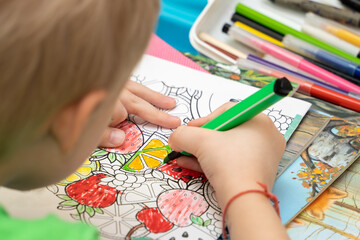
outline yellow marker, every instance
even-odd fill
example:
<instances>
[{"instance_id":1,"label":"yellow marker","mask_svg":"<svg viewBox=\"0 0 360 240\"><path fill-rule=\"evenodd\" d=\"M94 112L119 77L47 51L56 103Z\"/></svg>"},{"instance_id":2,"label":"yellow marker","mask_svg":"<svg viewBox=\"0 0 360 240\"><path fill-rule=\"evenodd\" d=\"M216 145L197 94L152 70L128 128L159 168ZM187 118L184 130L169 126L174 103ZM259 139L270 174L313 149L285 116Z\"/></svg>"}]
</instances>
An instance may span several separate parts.
<instances>
[{"instance_id":1,"label":"yellow marker","mask_svg":"<svg viewBox=\"0 0 360 240\"><path fill-rule=\"evenodd\" d=\"M338 37L339 38L344 40L356 46L360 47L360 36L344 29L333 27L328 25L327 27L326 25L326 31Z\"/></svg>"},{"instance_id":2,"label":"yellow marker","mask_svg":"<svg viewBox=\"0 0 360 240\"><path fill-rule=\"evenodd\" d=\"M238 21L234 24L241 28L263 39L268 41L281 47L284 47L283 43L275 39L270 36L263 33L253 28Z\"/></svg>"}]
</instances>

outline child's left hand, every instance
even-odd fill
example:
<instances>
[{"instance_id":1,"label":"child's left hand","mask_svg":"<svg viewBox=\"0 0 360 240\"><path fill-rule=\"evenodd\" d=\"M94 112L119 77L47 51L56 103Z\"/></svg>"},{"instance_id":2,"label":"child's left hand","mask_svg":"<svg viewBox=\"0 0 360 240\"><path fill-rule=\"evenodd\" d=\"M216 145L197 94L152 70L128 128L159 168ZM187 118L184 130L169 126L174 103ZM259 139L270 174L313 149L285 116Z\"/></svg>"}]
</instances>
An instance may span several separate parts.
<instances>
[{"instance_id":1,"label":"child's left hand","mask_svg":"<svg viewBox=\"0 0 360 240\"><path fill-rule=\"evenodd\" d=\"M136 115L149 122L167 128L175 128L181 125L181 121L178 117L169 115L169 114L158 109L172 109L176 106L176 102L174 98L163 95L150 89L143 85L132 81L128 81L127 85L122 91L117 101L113 115L110 123L104 134L100 143L100 146L105 147L115 147L121 145L125 139L125 135L123 131L114 127L126 119L129 113L130 114Z\"/></svg>"}]
</instances>

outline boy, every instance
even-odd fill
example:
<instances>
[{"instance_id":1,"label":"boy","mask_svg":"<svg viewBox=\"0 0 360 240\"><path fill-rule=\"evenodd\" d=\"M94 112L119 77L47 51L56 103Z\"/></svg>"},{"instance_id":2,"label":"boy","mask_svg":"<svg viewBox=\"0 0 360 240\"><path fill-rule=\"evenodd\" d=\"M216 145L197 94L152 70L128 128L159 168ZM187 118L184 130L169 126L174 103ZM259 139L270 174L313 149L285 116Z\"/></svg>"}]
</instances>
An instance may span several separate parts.
<instances>
[{"instance_id":1,"label":"boy","mask_svg":"<svg viewBox=\"0 0 360 240\"><path fill-rule=\"evenodd\" d=\"M97 145L116 146L123 141L123 133L112 127L123 120L128 113L136 114L154 123L173 128L181 124L179 120L155 109L151 104L161 108L171 108L175 106L174 100L127 81L133 69L143 53L151 34L159 6L157 0L0 0L0 95L3 101L0 106L0 185L17 189L30 189L51 184L64 178L76 170ZM260 116L233 130L222 133L196 128L226 108L226 105L208 117L192 122L189 127L179 127L170 138L171 147L193 153L198 159L188 158L179 159L179 164L204 171L217 192L219 203L222 208L232 195L236 192L251 188L260 188L254 181L260 181L271 187L275 178L276 167L284 149L284 140L267 117ZM51 216L43 220L31 221L12 219L0 207L0 235L2 239L97 239L96 230L81 224L67 224ZM245 233L247 240L259 234L254 228L270 229L278 234L276 240L287 235L267 198L252 193L235 201L230 207L227 218L233 240ZM228 154L226 158L231 168L225 168L218 164L219 151L212 146L219 146ZM264 223L256 226L256 219L260 213L246 212L255 205L265 218ZM234 216L239 213L247 215L246 221L240 221ZM254 154L252 142L264 147Z\"/></svg>"}]
</instances>

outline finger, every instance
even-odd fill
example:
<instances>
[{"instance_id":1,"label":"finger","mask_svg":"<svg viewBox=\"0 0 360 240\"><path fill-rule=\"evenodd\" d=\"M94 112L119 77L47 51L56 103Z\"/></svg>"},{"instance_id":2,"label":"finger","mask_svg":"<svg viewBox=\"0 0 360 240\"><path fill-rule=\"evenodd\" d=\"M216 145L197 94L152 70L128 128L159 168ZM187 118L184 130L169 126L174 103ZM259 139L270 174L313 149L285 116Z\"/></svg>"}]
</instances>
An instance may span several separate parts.
<instances>
[{"instance_id":1,"label":"finger","mask_svg":"<svg viewBox=\"0 0 360 240\"><path fill-rule=\"evenodd\" d=\"M200 149L200 145L205 142L209 142L210 136L211 134L215 134L213 130L206 129L202 128L186 126L180 126L171 134L168 141L169 145L173 150L178 152L185 151L192 154L197 157L199 157L199 155L202 151L202 149Z\"/></svg>"},{"instance_id":2,"label":"finger","mask_svg":"<svg viewBox=\"0 0 360 240\"><path fill-rule=\"evenodd\" d=\"M125 120L127 118L128 114L126 109L119 99L118 99L115 106L111 119L109 126L114 127Z\"/></svg>"},{"instance_id":3,"label":"finger","mask_svg":"<svg viewBox=\"0 0 360 240\"><path fill-rule=\"evenodd\" d=\"M127 89L135 95L156 106L157 107L164 109L173 109L176 105L176 101L173 97L166 96L136 82L130 81L127 84Z\"/></svg>"},{"instance_id":4,"label":"finger","mask_svg":"<svg viewBox=\"0 0 360 240\"><path fill-rule=\"evenodd\" d=\"M213 112L208 115L204 117L193 120L188 123L188 126L201 126L213 119L220 115L221 114L235 105L237 104L233 102L227 102L218 108L213 111Z\"/></svg>"},{"instance_id":5,"label":"finger","mask_svg":"<svg viewBox=\"0 0 360 240\"><path fill-rule=\"evenodd\" d=\"M121 98L122 101L129 114L134 114L151 123L167 128L175 128L181 125L181 121L179 117L173 116L165 112L161 111L146 101L133 94L127 95L127 99Z\"/></svg>"},{"instance_id":6,"label":"finger","mask_svg":"<svg viewBox=\"0 0 360 240\"><path fill-rule=\"evenodd\" d=\"M196 159L192 157L183 156L183 157L178 158L176 161L177 164L181 167L195 171L199 172L203 172L197 159Z\"/></svg>"},{"instance_id":7,"label":"finger","mask_svg":"<svg viewBox=\"0 0 360 240\"><path fill-rule=\"evenodd\" d=\"M115 128L110 128L110 127L106 129L102 137L100 144L101 147L115 147L119 146L123 143L125 138L125 134L122 130Z\"/></svg>"}]
</instances>

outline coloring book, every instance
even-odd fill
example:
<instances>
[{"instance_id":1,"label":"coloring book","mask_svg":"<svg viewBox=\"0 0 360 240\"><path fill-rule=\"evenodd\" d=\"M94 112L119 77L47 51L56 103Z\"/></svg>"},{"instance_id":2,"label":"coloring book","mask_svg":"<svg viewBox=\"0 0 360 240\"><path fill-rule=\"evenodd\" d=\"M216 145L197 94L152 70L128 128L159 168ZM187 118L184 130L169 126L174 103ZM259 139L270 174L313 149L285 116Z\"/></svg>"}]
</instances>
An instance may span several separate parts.
<instances>
[{"instance_id":1,"label":"coloring book","mask_svg":"<svg viewBox=\"0 0 360 240\"><path fill-rule=\"evenodd\" d=\"M75 173L58 183L43 189L22 194L29 196L36 202L37 197L40 198L38 206L18 207L15 203L11 204L1 199L2 203L11 214L20 216L22 209L27 217L40 216L36 212L38 208L43 208L42 213L48 211L68 220L84 222L96 226L104 239L207 239L217 239L221 233L221 212L216 201L214 191L203 174L178 167L176 163L162 164L164 158L171 150L167 145L167 140L173 130L153 125L135 116L131 116L126 120L117 126L126 132L126 141L122 146L115 148L98 148ZM191 69L168 61L146 55L132 75L131 81L136 81L154 90L175 98L178 106L168 112L181 118L182 124L186 124L191 120L208 115L218 107L233 98L241 100L255 92L256 88ZM263 112L271 118L278 129L288 139L310 107L310 103L292 98L287 97ZM10 190L2 189L0 196ZM11 199L20 199L16 196Z\"/></svg>"}]
</instances>

